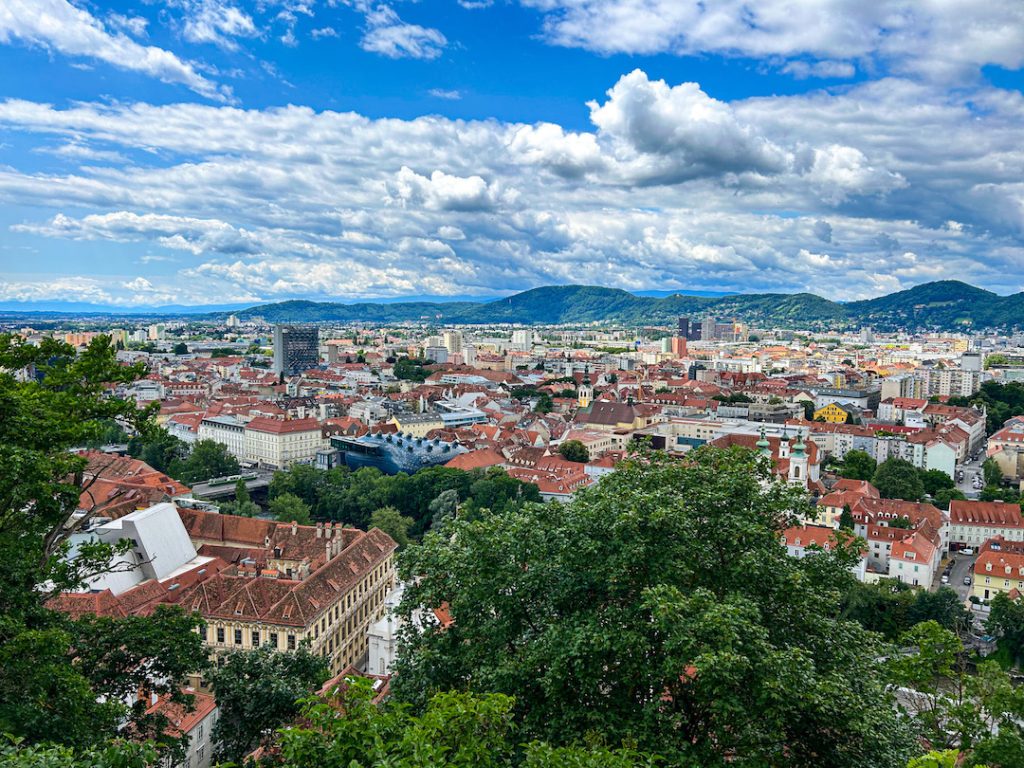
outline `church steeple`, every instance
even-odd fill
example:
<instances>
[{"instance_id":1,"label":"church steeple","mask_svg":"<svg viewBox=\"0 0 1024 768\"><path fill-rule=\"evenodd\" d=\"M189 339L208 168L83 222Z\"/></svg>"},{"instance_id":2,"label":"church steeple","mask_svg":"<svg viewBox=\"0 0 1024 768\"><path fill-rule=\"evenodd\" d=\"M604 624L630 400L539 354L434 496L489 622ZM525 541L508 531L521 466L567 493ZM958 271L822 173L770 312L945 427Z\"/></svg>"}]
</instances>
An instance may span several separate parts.
<instances>
[{"instance_id":1,"label":"church steeple","mask_svg":"<svg viewBox=\"0 0 1024 768\"><path fill-rule=\"evenodd\" d=\"M767 456L771 457L771 450L770 443L767 439L764 424L761 425L759 439L756 443L756 447L761 454Z\"/></svg>"}]
</instances>

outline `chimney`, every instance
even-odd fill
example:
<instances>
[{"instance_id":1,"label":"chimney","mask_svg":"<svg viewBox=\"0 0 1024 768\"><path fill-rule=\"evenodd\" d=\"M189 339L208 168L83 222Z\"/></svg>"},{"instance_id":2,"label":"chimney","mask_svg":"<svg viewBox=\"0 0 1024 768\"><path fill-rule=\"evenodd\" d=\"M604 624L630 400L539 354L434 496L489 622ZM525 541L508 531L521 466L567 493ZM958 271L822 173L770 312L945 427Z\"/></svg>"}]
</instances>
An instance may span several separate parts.
<instances>
[{"instance_id":1,"label":"chimney","mask_svg":"<svg viewBox=\"0 0 1024 768\"><path fill-rule=\"evenodd\" d=\"M264 544L265 548L270 546L271 540L270 536L266 535L264 540Z\"/></svg>"},{"instance_id":2,"label":"chimney","mask_svg":"<svg viewBox=\"0 0 1024 768\"><path fill-rule=\"evenodd\" d=\"M294 536L297 534L297 521L293 520L291 523L291 535Z\"/></svg>"},{"instance_id":3,"label":"chimney","mask_svg":"<svg viewBox=\"0 0 1024 768\"><path fill-rule=\"evenodd\" d=\"M332 548L331 543L329 540L325 545L326 558L325 562L332 560Z\"/></svg>"},{"instance_id":4,"label":"chimney","mask_svg":"<svg viewBox=\"0 0 1024 768\"><path fill-rule=\"evenodd\" d=\"M324 532L323 528L323 524L317 521L316 528L316 538L321 538Z\"/></svg>"},{"instance_id":5,"label":"chimney","mask_svg":"<svg viewBox=\"0 0 1024 768\"><path fill-rule=\"evenodd\" d=\"M325 528L325 534L326 538L331 538L333 534L334 530L334 526L333 522L328 522L324 524Z\"/></svg>"}]
</instances>

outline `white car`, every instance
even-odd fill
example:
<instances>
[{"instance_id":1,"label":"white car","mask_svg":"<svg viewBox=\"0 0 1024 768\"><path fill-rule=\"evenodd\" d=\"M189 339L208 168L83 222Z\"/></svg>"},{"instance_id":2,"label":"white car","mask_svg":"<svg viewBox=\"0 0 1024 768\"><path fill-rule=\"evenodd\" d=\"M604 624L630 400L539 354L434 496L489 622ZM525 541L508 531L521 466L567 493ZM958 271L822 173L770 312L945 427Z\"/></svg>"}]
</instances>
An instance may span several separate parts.
<instances>
[{"instance_id":1,"label":"white car","mask_svg":"<svg viewBox=\"0 0 1024 768\"><path fill-rule=\"evenodd\" d=\"M975 551L971 548L965 548L961 550L960 549L960 553L967 556L973 556L974 552Z\"/></svg>"},{"instance_id":2,"label":"white car","mask_svg":"<svg viewBox=\"0 0 1024 768\"><path fill-rule=\"evenodd\" d=\"M948 584L950 580L949 575L945 573L944 572L941 576L940 580L941 584Z\"/></svg>"}]
</instances>

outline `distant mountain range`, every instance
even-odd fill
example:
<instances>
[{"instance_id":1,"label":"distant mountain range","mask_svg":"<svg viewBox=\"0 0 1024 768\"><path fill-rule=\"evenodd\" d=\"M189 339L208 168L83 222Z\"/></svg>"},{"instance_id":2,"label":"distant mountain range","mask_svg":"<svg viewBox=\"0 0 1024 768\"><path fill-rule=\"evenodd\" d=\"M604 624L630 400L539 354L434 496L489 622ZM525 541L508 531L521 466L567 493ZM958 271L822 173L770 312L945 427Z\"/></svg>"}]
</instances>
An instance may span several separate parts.
<instances>
[{"instance_id":1,"label":"distant mountain range","mask_svg":"<svg viewBox=\"0 0 1024 768\"><path fill-rule=\"evenodd\" d=\"M431 322L441 324L552 324L617 323L629 325L670 324L679 316L733 318L763 327L827 330L871 326L879 330L911 329L962 330L1024 327L1024 292L1005 297L955 280L928 283L870 300L840 303L809 293L724 294L709 292L628 291L603 287L574 285L540 287L499 299L455 300L383 300L357 303L292 300L244 308L233 306L203 307L168 307L132 310L77 305L62 310L53 305L34 314L52 316L93 314L115 317L184 315L213 319L233 312L243 319L261 317L269 322L391 323L404 322ZM0 305L0 314L14 314L10 302Z\"/></svg>"},{"instance_id":2,"label":"distant mountain range","mask_svg":"<svg viewBox=\"0 0 1024 768\"><path fill-rule=\"evenodd\" d=\"M261 317L270 322L393 322L420 321L453 324L565 324L603 322L635 325L672 323L678 316L709 316L741 320L758 326L800 329L839 329L869 325L879 330L910 329L961 330L1024 327L1024 292L1005 297L958 281L938 281L870 300L840 303L809 293L787 294L737 294L717 296L701 296L674 294L662 297L642 296L619 289L577 285L541 287L489 302L332 303L305 301L287 301L253 307L237 313L242 318Z\"/></svg>"}]
</instances>

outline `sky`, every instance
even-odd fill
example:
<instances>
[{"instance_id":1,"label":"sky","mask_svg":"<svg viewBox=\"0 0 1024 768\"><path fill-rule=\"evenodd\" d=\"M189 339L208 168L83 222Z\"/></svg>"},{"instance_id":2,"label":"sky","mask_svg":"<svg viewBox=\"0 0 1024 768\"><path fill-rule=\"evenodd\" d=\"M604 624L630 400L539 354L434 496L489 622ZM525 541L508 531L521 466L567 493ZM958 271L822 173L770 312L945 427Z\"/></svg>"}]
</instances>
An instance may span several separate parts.
<instances>
[{"instance_id":1,"label":"sky","mask_svg":"<svg viewBox=\"0 0 1024 768\"><path fill-rule=\"evenodd\" d=\"M959 279L1004 294L1024 290L1024 3L1006 0L380 0L0 0L0 303L82 302L131 308L410 296L492 297L543 285L575 283L643 290L815 293L838 301L873 297L932 280Z\"/></svg>"}]
</instances>

